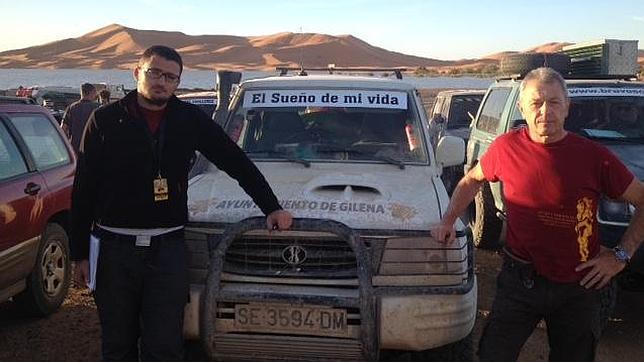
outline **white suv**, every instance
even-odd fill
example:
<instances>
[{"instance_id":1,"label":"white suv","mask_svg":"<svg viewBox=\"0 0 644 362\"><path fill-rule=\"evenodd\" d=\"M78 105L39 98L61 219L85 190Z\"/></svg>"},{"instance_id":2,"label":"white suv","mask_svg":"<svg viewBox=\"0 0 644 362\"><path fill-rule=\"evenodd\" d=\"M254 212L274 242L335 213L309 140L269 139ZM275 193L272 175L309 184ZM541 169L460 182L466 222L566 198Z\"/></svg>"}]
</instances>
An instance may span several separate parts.
<instances>
[{"instance_id":1,"label":"white suv","mask_svg":"<svg viewBox=\"0 0 644 362\"><path fill-rule=\"evenodd\" d=\"M450 201L440 177L442 168L463 162L464 142L448 135L439 142L435 156L428 142L427 121L417 91L403 80L331 75L284 76L242 82L228 109L226 129L267 178L284 207L296 216L292 230L267 233L261 212L235 181L212 165L189 181L189 222L185 234L191 255L191 300L186 312L185 338L200 339L209 358L260 360L382 360L394 354L411 352L424 360L472 360L471 331L475 322L477 289L471 244L461 223L457 224L458 238L452 245L439 243L431 237L430 228L440 220Z\"/></svg>"}]
</instances>

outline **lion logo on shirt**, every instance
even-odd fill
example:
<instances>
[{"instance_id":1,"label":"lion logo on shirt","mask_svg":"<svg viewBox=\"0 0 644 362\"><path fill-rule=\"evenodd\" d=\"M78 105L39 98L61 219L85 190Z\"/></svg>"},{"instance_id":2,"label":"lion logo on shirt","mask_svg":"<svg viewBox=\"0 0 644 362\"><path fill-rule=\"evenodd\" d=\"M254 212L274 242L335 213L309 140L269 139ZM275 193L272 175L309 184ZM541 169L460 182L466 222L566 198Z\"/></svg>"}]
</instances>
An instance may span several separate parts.
<instances>
[{"instance_id":1,"label":"lion logo on shirt","mask_svg":"<svg viewBox=\"0 0 644 362\"><path fill-rule=\"evenodd\" d=\"M575 230L577 234L577 241L579 246L580 260L581 262L585 262L588 260L589 252L588 246L590 237L592 236L593 228L593 223L592 225L593 217L592 206L593 202L590 198L585 197L577 201L577 223L575 227Z\"/></svg>"}]
</instances>

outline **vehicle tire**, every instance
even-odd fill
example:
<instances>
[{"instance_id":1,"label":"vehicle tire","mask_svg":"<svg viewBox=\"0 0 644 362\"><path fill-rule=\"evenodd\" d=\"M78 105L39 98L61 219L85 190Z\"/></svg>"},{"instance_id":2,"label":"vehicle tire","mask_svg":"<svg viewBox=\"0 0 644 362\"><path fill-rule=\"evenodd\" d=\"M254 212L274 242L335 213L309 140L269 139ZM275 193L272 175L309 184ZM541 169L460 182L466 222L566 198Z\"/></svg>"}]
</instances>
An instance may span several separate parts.
<instances>
[{"instance_id":1,"label":"vehicle tire","mask_svg":"<svg viewBox=\"0 0 644 362\"><path fill-rule=\"evenodd\" d=\"M51 223L46 226L41 238L35 266L27 279L27 289L15 297L16 302L30 315L45 316L52 313L61 305L67 294L71 279L71 268L68 235L59 224Z\"/></svg>"},{"instance_id":2,"label":"vehicle tire","mask_svg":"<svg viewBox=\"0 0 644 362\"><path fill-rule=\"evenodd\" d=\"M570 70L570 58L568 55L561 53L528 53L524 54L515 54L504 57L500 63L500 70L501 74L517 74L524 75L530 71L537 68L546 66L552 68L562 74L568 74Z\"/></svg>"},{"instance_id":3,"label":"vehicle tire","mask_svg":"<svg viewBox=\"0 0 644 362\"><path fill-rule=\"evenodd\" d=\"M610 318L614 310L616 304L618 288L618 284L614 277L610 282L610 283L600 290L600 322L601 330L604 330L607 325Z\"/></svg>"},{"instance_id":4,"label":"vehicle tire","mask_svg":"<svg viewBox=\"0 0 644 362\"><path fill-rule=\"evenodd\" d=\"M471 333L464 338L456 342L430 350L417 352L411 352L409 362L470 362L474 360L474 345L472 333Z\"/></svg>"},{"instance_id":5,"label":"vehicle tire","mask_svg":"<svg viewBox=\"0 0 644 362\"><path fill-rule=\"evenodd\" d=\"M489 183L485 182L477 194L475 195L473 208L471 208L470 223L474 245L479 248L489 250L497 250L501 246L499 241L503 225L503 221L496 215L496 209Z\"/></svg>"}]
</instances>

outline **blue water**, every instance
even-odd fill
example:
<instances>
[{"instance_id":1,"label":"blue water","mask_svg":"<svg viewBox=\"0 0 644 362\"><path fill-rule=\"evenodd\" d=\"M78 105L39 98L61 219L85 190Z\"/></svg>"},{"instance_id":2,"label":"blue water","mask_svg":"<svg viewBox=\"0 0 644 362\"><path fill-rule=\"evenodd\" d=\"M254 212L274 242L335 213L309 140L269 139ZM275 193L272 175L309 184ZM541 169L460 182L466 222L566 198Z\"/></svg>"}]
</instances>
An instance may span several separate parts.
<instances>
[{"instance_id":1,"label":"blue water","mask_svg":"<svg viewBox=\"0 0 644 362\"><path fill-rule=\"evenodd\" d=\"M135 89L135 81L131 70L100 70L78 69L0 69L0 90L7 89L14 89L21 85L26 87L33 86L55 86L78 87L83 83L104 83L122 85L127 89ZM418 88L487 88L493 80L484 78L466 77L405 77L404 80L413 84ZM180 88L190 88L213 89L215 82L215 71L185 70L182 75ZM242 80L268 76L276 73L248 71L242 74Z\"/></svg>"}]
</instances>

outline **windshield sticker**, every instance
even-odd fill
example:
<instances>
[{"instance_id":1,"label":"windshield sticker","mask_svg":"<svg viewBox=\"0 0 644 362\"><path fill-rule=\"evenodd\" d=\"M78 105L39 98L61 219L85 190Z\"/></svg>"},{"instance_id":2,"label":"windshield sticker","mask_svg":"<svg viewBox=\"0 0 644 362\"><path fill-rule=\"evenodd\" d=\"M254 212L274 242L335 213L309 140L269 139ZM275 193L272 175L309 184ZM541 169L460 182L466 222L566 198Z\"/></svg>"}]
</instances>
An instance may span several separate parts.
<instances>
[{"instance_id":1,"label":"windshield sticker","mask_svg":"<svg viewBox=\"0 0 644 362\"><path fill-rule=\"evenodd\" d=\"M605 87L596 87L576 88L570 87L572 88L568 88L568 93L570 97L597 97L601 96L606 97L623 97L627 96L636 97L644 97L644 88L627 88Z\"/></svg>"},{"instance_id":2,"label":"windshield sticker","mask_svg":"<svg viewBox=\"0 0 644 362\"><path fill-rule=\"evenodd\" d=\"M184 101L197 105L212 105L216 104L215 99L211 98L207 98L203 99L188 99Z\"/></svg>"},{"instance_id":3,"label":"windshield sticker","mask_svg":"<svg viewBox=\"0 0 644 362\"><path fill-rule=\"evenodd\" d=\"M407 109L407 96L406 92L388 91L344 90L254 90L245 92L243 103L244 108L269 107L305 107L309 106L320 107L344 107L367 108L402 109Z\"/></svg>"}]
</instances>

